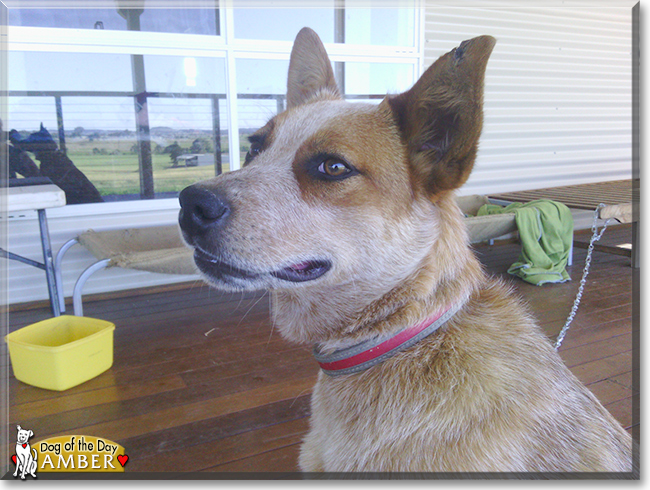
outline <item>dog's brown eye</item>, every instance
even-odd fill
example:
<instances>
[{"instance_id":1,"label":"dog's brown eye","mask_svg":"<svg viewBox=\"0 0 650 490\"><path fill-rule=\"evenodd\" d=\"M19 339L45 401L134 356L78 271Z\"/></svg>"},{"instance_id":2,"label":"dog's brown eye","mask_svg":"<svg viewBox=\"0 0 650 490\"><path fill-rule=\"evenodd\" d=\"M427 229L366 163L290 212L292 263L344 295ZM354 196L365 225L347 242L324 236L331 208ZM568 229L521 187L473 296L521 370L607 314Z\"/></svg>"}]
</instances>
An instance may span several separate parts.
<instances>
[{"instance_id":1,"label":"dog's brown eye","mask_svg":"<svg viewBox=\"0 0 650 490\"><path fill-rule=\"evenodd\" d=\"M353 171L348 165L338 160L331 159L323 162L318 166L318 171L330 177L339 178L348 174Z\"/></svg>"}]
</instances>

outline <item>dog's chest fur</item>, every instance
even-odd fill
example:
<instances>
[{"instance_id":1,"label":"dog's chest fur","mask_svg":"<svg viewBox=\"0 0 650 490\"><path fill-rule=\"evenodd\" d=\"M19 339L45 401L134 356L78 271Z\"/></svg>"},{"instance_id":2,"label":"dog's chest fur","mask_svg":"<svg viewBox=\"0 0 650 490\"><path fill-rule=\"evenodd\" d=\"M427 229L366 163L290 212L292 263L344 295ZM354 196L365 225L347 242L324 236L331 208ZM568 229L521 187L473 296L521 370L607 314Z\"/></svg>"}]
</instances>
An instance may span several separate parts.
<instances>
[{"instance_id":1,"label":"dog's chest fur","mask_svg":"<svg viewBox=\"0 0 650 490\"><path fill-rule=\"evenodd\" d=\"M513 472L590 471L615 467L620 471L629 471L631 461L611 456L629 451L629 439L611 416L565 366L554 361L556 354L532 320L502 284L490 283L482 292L470 299L464 311L444 328L413 348L386 361L379 367L356 376L329 377L321 372L312 396L311 429L300 456L303 468L334 472L366 471L377 472ZM572 435L558 447L558 433ZM500 317L492 312L494 304L501 304ZM521 362L522 351L526 353L527 361ZM549 411L549 406L562 408Z\"/></svg>"}]
</instances>

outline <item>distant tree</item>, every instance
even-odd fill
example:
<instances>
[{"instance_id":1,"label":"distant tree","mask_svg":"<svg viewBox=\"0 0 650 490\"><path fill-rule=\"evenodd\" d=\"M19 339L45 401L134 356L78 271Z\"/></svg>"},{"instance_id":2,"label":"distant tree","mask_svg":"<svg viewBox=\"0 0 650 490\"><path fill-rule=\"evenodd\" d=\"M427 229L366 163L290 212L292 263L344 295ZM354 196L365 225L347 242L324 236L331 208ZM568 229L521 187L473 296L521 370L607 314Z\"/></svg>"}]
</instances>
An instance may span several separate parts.
<instances>
[{"instance_id":1,"label":"distant tree","mask_svg":"<svg viewBox=\"0 0 650 490\"><path fill-rule=\"evenodd\" d=\"M72 137L81 137L85 131L83 127L79 126L74 129L71 134Z\"/></svg>"},{"instance_id":2,"label":"distant tree","mask_svg":"<svg viewBox=\"0 0 650 490\"><path fill-rule=\"evenodd\" d=\"M199 138L194 140L190 149L190 153L210 153L214 151L213 146L210 140L206 138Z\"/></svg>"},{"instance_id":3,"label":"distant tree","mask_svg":"<svg viewBox=\"0 0 650 490\"><path fill-rule=\"evenodd\" d=\"M171 153L172 150L179 146L176 140L174 143L165 147L163 151L164 154L168 154Z\"/></svg>"},{"instance_id":4,"label":"distant tree","mask_svg":"<svg viewBox=\"0 0 650 490\"><path fill-rule=\"evenodd\" d=\"M185 151L177 144L179 143L175 143L169 147L167 148L170 148L169 155L170 153L170 158L174 166L178 164L178 157L184 153Z\"/></svg>"}]
</instances>

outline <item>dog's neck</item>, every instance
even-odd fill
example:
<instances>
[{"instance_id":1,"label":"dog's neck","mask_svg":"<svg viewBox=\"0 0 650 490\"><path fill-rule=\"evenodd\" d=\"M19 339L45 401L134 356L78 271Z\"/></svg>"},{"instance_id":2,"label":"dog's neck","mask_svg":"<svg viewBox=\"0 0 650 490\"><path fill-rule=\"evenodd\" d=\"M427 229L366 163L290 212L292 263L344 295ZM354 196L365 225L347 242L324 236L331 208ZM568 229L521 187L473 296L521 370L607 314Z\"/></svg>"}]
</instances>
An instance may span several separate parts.
<instances>
[{"instance_id":1,"label":"dog's neck","mask_svg":"<svg viewBox=\"0 0 650 490\"><path fill-rule=\"evenodd\" d=\"M322 290L311 290L307 295L300 290L277 291L272 293L272 312L275 325L286 339L295 342L317 344L320 350L325 353L344 348L377 336L395 333L423 321L434 313L465 302L479 286L484 277L480 264L469 248L467 234L462 222L462 215L452 199L438 203L440 214L438 237L432 245L430 251L406 278L400 280L384 294L370 294L358 283L352 283Z\"/></svg>"}]
</instances>

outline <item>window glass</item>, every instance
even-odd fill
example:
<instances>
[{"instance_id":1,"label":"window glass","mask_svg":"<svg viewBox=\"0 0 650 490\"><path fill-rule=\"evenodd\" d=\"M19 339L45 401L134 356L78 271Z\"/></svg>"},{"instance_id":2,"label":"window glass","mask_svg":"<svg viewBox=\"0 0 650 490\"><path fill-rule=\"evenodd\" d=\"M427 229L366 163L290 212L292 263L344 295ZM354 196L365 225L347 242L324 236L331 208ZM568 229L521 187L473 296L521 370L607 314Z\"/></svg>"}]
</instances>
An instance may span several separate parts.
<instances>
[{"instance_id":1,"label":"window glass","mask_svg":"<svg viewBox=\"0 0 650 490\"><path fill-rule=\"evenodd\" d=\"M156 92L190 94L220 94L225 96L224 60L217 58L185 57L173 56L151 56L145 56L145 78L148 92Z\"/></svg>"},{"instance_id":2,"label":"window glass","mask_svg":"<svg viewBox=\"0 0 650 490\"><path fill-rule=\"evenodd\" d=\"M35 134L51 139L55 145L98 191L104 201L173 197L187 185L227 170L227 135L224 60L215 58L65 53L11 52L9 58L10 71L8 119L4 125L7 130L15 130L12 148L25 151L40 168L40 173L56 182L62 177L48 159L54 157L30 146L30 135ZM135 91L134 78L144 80L144 86ZM139 65L145 68L136 78L131 70ZM69 197L66 189L67 202L79 202ZM28 177L18 172L17 177Z\"/></svg>"},{"instance_id":3,"label":"window glass","mask_svg":"<svg viewBox=\"0 0 650 490\"><path fill-rule=\"evenodd\" d=\"M350 8L345 10L345 43L354 44L388 46L415 46L415 8Z\"/></svg>"},{"instance_id":4,"label":"window glass","mask_svg":"<svg viewBox=\"0 0 650 490\"><path fill-rule=\"evenodd\" d=\"M345 62L345 91L346 95L385 95L388 93L400 93L410 88L414 82L414 73L413 66L409 64L391 63Z\"/></svg>"},{"instance_id":5,"label":"window glass","mask_svg":"<svg viewBox=\"0 0 650 490\"><path fill-rule=\"evenodd\" d=\"M289 64L288 60L237 59L236 63L237 77L237 100L240 140L240 164L243 165L245 155L249 148L248 135L260 128L275 115L284 110L286 95L286 83Z\"/></svg>"},{"instance_id":6,"label":"window glass","mask_svg":"<svg viewBox=\"0 0 650 490\"><path fill-rule=\"evenodd\" d=\"M138 30L150 32L182 33L189 34L219 35L219 13L216 2L205 0L206 8L162 9L164 8L127 9L120 12L116 9L79 8L75 9L31 9L21 8L9 9L8 21L10 25L36 27L50 27L84 29L126 30ZM130 27L127 21L127 17L132 17Z\"/></svg>"},{"instance_id":7,"label":"window glass","mask_svg":"<svg viewBox=\"0 0 650 490\"><path fill-rule=\"evenodd\" d=\"M237 8L233 10L235 36L240 39L270 40L283 41L293 41L300 30L304 27L310 27L318 33L324 43L333 43L335 39L334 30L335 26L334 1L331 0L332 8L306 8L302 9L282 8L257 9L253 8ZM320 6L327 2L319 2Z\"/></svg>"},{"instance_id":8,"label":"window glass","mask_svg":"<svg viewBox=\"0 0 650 490\"><path fill-rule=\"evenodd\" d=\"M10 90L49 91L131 91L133 87L130 74L131 68L131 59L129 55L123 54L94 54L55 52L24 52L8 51L7 67L9 75L8 82Z\"/></svg>"}]
</instances>

